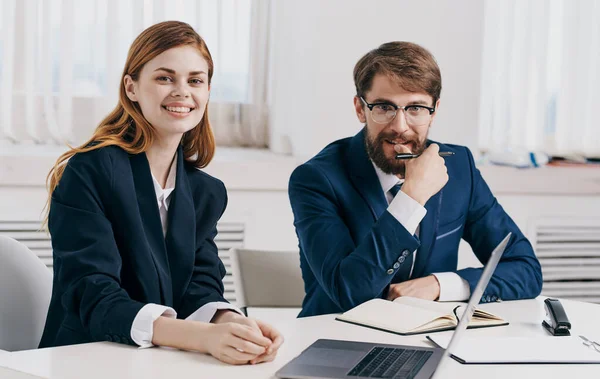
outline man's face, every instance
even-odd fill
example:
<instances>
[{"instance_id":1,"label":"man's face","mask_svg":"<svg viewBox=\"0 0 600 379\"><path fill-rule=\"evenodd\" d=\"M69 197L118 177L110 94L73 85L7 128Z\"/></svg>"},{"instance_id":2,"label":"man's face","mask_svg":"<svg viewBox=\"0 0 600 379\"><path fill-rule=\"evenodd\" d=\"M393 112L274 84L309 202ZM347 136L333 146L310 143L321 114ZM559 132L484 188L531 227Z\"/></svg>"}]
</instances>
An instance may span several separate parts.
<instances>
[{"instance_id":1,"label":"man's face","mask_svg":"<svg viewBox=\"0 0 600 379\"><path fill-rule=\"evenodd\" d=\"M396 175L402 178L405 173L405 160L395 160L396 153L406 153L419 154L424 151L429 129L434 117L434 112L425 123L418 125L412 125L407 122L403 111L398 109L395 118L389 122L383 124L375 122L369 109L360 98L354 97L354 103L356 112L360 122L365 123L367 128L366 141L366 149L370 158L383 172ZM378 74L374 77L371 89L364 96L364 100L369 104L380 103L396 104L396 106L419 105L430 107L434 106L432 97L424 92L411 92L407 91L386 75ZM439 105L439 99L435 107Z\"/></svg>"}]
</instances>

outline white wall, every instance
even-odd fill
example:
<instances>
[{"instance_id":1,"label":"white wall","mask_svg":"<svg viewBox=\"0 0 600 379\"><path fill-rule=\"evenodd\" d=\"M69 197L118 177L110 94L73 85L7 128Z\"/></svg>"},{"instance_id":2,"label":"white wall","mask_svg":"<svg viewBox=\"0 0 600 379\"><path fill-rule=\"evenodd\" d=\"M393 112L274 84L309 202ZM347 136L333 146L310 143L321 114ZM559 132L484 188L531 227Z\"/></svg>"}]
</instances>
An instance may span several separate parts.
<instances>
[{"instance_id":1,"label":"white wall","mask_svg":"<svg viewBox=\"0 0 600 379\"><path fill-rule=\"evenodd\" d=\"M436 58L441 69L443 86L439 115L432 127L430 137L437 140L462 144L476 149L482 43L483 2L478 0L426 0L422 1L384 0L373 1L355 0L304 0L300 1L274 1L273 18L273 76L271 106L272 147L277 151L284 151L291 146L294 155L305 159L311 157L327 144L337 139L355 134L361 127L353 111L352 100L355 93L352 72L355 64L361 56L385 42L399 40L415 42L429 49Z\"/></svg>"}]
</instances>

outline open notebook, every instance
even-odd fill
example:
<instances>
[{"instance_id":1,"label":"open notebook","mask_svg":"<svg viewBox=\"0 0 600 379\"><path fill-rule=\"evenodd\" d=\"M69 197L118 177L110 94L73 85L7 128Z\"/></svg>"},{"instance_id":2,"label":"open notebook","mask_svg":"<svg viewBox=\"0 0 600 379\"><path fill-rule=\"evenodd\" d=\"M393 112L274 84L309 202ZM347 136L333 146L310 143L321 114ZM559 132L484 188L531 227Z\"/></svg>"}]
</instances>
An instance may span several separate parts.
<instances>
[{"instance_id":1,"label":"open notebook","mask_svg":"<svg viewBox=\"0 0 600 379\"><path fill-rule=\"evenodd\" d=\"M437 302L408 297L400 297L392 301L377 299L370 300L336 317L337 320L403 335L408 335L441 331L454 329L457 325L459 319L466 304L453 302ZM476 328L508 325L507 321L498 316L477 308L467 328Z\"/></svg>"}]
</instances>

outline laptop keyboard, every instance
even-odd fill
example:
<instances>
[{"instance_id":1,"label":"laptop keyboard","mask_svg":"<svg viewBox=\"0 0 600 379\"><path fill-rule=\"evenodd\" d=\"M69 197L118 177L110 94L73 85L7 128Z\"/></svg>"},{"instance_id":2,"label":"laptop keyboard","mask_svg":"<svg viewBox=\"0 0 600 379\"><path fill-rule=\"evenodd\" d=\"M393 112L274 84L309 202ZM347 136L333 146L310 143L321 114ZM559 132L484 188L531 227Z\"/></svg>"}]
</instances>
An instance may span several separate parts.
<instances>
[{"instance_id":1,"label":"laptop keyboard","mask_svg":"<svg viewBox=\"0 0 600 379\"><path fill-rule=\"evenodd\" d=\"M407 349L393 348L375 347L346 375L353 376L380 378L396 378L411 379L415 377L427 360L433 353L429 351Z\"/></svg>"}]
</instances>

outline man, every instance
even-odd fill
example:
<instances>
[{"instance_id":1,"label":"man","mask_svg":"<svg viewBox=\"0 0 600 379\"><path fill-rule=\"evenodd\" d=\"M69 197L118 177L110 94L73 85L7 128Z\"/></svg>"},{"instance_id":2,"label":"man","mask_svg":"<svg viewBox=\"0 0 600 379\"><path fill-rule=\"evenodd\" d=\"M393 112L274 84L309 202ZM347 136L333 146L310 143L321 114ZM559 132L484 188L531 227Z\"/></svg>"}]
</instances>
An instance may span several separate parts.
<instances>
[{"instance_id":1,"label":"man","mask_svg":"<svg viewBox=\"0 0 600 379\"><path fill-rule=\"evenodd\" d=\"M439 67L431 54L420 46L405 42L389 42L361 57L354 70L355 91L354 106L358 118L365 126L357 135L334 142L293 172L288 187L300 247L301 265L306 293L300 317L345 311L372 298L394 299L402 295L442 301L467 301L483 270L472 268L457 270L458 247L461 238L467 241L480 261L485 264L496 245L511 231L513 236L481 300L485 302L536 297L542 288L541 268L530 243L496 200L476 167L471 153L466 147L429 141L427 135L440 104L441 78ZM395 159L398 153L421 154L415 159ZM441 157L439 152L449 152L455 155Z\"/></svg>"}]
</instances>

